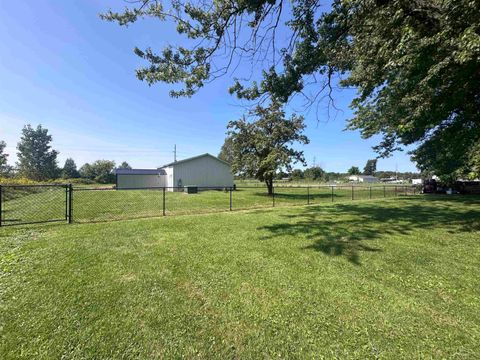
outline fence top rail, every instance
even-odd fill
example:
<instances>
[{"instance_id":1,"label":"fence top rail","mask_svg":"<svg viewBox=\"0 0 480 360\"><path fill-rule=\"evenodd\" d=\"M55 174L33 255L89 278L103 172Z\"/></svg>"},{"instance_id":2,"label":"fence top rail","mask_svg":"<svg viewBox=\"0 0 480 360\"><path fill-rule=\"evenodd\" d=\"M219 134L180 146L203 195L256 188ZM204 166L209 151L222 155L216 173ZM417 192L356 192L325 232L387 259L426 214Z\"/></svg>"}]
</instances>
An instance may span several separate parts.
<instances>
[{"instance_id":1,"label":"fence top rail","mask_svg":"<svg viewBox=\"0 0 480 360\"><path fill-rule=\"evenodd\" d=\"M224 190L235 189L239 190L244 189L266 189L266 186L244 186L240 185L234 186L227 185L223 186L203 186L188 185L184 186L163 186L119 188L108 186L110 187L73 187L73 191L103 191L126 190L160 190L164 189L169 190L183 190L188 187L195 187L201 190ZM415 188L417 185L372 185L374 186L360 185L343 184L339 185L314 185L302 186L274 185L273 188L278 189L330 189L334 188L339 189L350 189L354 188L360 190L376 189L380 190L384 188ZM66 187L70 185L62 185Z\"/></svg>"},{"instance_id":2,"label":"fence top rail","mask_svg":"<svg viewBox=\"0 0 480 360\"><path fill-rule=\"evenodd\" d=\"M0 186L4 188L25 188L44 187L67 187L70 185L68 184L1 184L0 182Z\"/></svg>"}]
</instances>

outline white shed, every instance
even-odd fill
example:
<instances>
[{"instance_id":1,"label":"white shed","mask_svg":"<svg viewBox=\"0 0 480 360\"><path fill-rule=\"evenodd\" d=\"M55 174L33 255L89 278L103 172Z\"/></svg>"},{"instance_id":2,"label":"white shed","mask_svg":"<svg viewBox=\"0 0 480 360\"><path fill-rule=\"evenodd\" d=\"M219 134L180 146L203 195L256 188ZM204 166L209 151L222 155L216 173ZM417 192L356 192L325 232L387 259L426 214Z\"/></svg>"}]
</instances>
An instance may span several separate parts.
<instances>
[{"instance_id":1,"label":"white shed","mask_svg":"<svg viewBox=\"0 0 480 360\"><path fill-rule=\"evenodd\" d=\"M114 172L116 180L116 189L136 189L143 188L162 187L166 186L166 179L165 172L157 169L115 169Z\"/></svg>"},{"instance_id":2,"label":"white shed","mask_svg":"<svg viewBox=\"0 0 480 360\"><path fill-rule=\"evenodd\" d=\"M201 155L170 163L158 168L162 171L165 171L166 182L166 186L171 187L170 192L175 187L191 186L206 187L228 187L233 186L234 180L230 164L210 154L206 153Z\"/></svg>"},{"instance_id":3,"label":"white shed","mask_svg":"<svg viewBox=\"0 0 480 360\"><path fill-rule=\"evenodd\" d=\"M353 182L370 183L374 183L379 182L379 179L373 176L367 175L351 175L353 176L349 176L349 181Z\"/></svg>"}]
</instances>

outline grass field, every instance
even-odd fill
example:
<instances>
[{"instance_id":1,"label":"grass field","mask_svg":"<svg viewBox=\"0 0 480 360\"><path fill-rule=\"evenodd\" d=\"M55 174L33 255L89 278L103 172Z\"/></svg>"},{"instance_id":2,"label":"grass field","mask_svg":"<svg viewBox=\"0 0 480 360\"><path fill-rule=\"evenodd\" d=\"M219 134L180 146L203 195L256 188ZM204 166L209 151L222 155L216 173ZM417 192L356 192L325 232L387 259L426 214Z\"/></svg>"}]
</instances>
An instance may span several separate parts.
<instances>
[{"instance_id":1,"label":"grass field","mask_svg":"<svg viewBox=\"0 0 480 360\"><path fill-rule=\"evenodd\" d=\"M417 197L292 207L87 224L8 227L0 229L0 359L156 358L384 358L391 359L434 358L475 359L480 351L480 197Z\"/></svg>"},{"instance_id":2,"label":"grass field","mask_svg":"<svg viewBox=\"0 0 480 360\"><path fill-rule=\"evenodd\" d=\"M356 200L369 199L382 199L386 197L393 197L405 194L404 189L408 189L411 195L413 188L398 186L396 194L395 187L390 186L384 187L345 186L325 187L275 187L275 198L268 196L265 188L249 187L242 187L232 192L232 210L298 205L327 203ZM163 189L147 190L98 190L75 187L72 200L73 221L78 222L86 222L163 216ZM4 198L2 216L5 224L51 220L65 220L66 216L67 197L66 189L61 187L42 187L38 188L3 188ZM226 211L230 210L230 192L219 190L208 190L193 194L165 191L165 215L178 215Z\"/></svg>"}]
</instances>

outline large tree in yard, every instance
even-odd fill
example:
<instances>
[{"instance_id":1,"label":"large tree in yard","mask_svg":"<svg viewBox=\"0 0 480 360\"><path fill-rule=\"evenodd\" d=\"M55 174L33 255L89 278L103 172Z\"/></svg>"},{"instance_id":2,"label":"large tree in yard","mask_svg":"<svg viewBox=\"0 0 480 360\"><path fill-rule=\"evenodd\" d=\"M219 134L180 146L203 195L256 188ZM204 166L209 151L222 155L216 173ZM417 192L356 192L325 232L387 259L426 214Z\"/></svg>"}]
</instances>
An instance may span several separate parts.
<instances>
[{"instance_id":1,"label":"large tree in yard","mask_svg":"<svg viewBox=\"0 0 480 360\"><path fill-rule=\"evenodd\" d=\"M252 76L240 74L240 80L233 80L230 91L243 99L259 101L272 96L285 103L298 93L312 103L325 97L333 101L332 88L337 85L357 89L357 95L351 104L354 114L347 125L349 129L358 129L365 138L380 134L383 138L375 148L381 157L410 144L415 147L411 154L421 170L435 171L438 175L468 172L475 161L476 146L480 141L480 15L480 0L364 0L358 1L336 0L328 8L316 0L267 0L249 1L237 0L160 2L152 0L127 2L127 8L119 12L109 11L101 15L103 19L125 26L147 17L175 24L178 33L189 40L167 45L161 50L135 48L134 52L147 63L137 71L137 77L150 85L159 82L181 85L172 89L171 96L190 96L211 81L224 74L234 77L239 64L246 64L259 71Z\"/></svg>"},{"instance_id":2,"label":"large tree in yard","mask_svg":"<svg viewBox=\"0 0 480 360\"><path fill-rule=\"evenodd\" d=\"M303 117L294 115L287 119L281 105L278 101L272 101L268 107L258 106L248 114L254 119L250 120L244 118L229 122L228 126L232 147L233 156L232 171L239 175L265 182L270 196L273 192L273 181L278 170L291 171L293 164L299 162L305 165L305 160L302 152L292 147L294 143L308 144L308 139L303 133L305 126Z\"/></svg>"},{"instance_id":3,"label":"large tree in yard","mask_svg":"<svg viewBox=\"0 0 480 360\"><path fill-rule=\"evenodd\" d=\"M48 130L40 125L34 128L27 124L22 130L21 138L17 146L18 152L18 160L17 165L19 174L33 180L41 181L56 178L58 174L57 159L58 152L52 149L50 144L52 140L52 136L48 134Z\"/></svg>"}]
</instances>

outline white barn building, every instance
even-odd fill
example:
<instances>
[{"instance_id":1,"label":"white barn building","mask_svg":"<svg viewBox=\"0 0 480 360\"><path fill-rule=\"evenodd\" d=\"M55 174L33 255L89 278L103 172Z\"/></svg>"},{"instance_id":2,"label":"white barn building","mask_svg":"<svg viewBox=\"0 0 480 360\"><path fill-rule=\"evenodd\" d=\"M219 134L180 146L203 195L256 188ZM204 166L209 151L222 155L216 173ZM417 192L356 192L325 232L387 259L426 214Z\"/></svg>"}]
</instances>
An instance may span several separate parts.
<instances>
[{"instance_id":1,"label":"white barn building","mask_svg":"<svg viewBox=\"0 0 480 360\"><path fill-rule=\"evenodd\" d=\"M379 182L379 179L373 176L367 175L352 175L348 178L350 182L369 183L375 183Z\"/></svg>"},{"instance_id":2,"label":"white barn building","mask_svg":"<svg viewBox=\"0 0 480 360\"><path fill-rule=\"evenodd\" d=\"M166 186L171 188L176 187L190 186L207 187L228 187L233 186L234 180L230 164L210 154L205 154L166 164L158 169L166 172ZM172 191L173 189L168 189Z\"/></svg>"},{"instance_id":3,"label":"white barn building","mask_svg":"<svg viewBox=\"0 0 480 360\"><path fill-rule=\"evenodd\" d=\"M166 181L165 172L157 169L115 169L114 172L116 180L116 189L130 189L160 187L166 186Z\"/></svg>"},{"instance_id":4,"label":"white barn building","mask_svg":"<svg viewBox=\"0 0 480 360\"><path fill-rule=\"evenodd\" d=\"M115 169L116 181L116 189L123 189L146 188L155 187L168 187L170 191L178 191L185 186L210 187L229 187L233 186L234 182L230 164L207 153L201 155L167 164L162 166L157 169Z\"/></svg>"}]
</instances>

